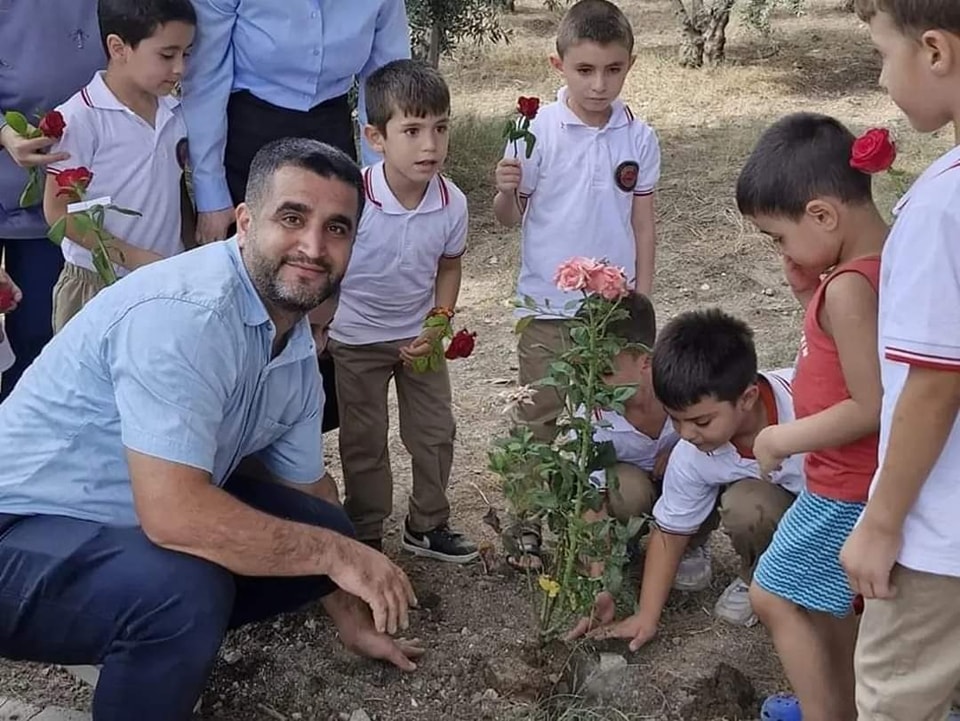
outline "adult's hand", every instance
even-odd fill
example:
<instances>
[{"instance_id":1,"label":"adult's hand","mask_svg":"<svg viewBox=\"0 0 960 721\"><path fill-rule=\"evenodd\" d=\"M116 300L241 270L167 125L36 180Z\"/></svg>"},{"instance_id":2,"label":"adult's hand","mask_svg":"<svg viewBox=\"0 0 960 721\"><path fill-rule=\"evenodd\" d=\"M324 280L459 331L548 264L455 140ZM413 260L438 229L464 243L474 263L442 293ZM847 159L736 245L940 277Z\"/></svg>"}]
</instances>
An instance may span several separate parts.
<instances>
[{"instance_id":1,"label":"adult's hand","mask_svg":"<svg viewBox=\"0 0 960 721\"><path fill-rule=\"evenodd\" d=\"M418 639L395 639L375 628L368 608L358 599L342 591L338 591L323 599L324 607L336 626L341 640L346 648L357 655L387 662L406 672L417 670L415 660L421 657L426 651Z\"/></svg>"},{"instance_id":2,"label":"adult's hand","mask_svg":"<svg viewBox=\"0 0 960 721\"><path fill-rule=\"evenodd\" d=\"M867 599L890 599L896 595L897 589L892 583L892 571L899 555L902 542L902 534L874 523L869 517L864 517L848 538L841 550L840 557L841 564L847 573L852 589Z\"/></svg>"},{"instance_id":3,"label":"adult's hand","mask_svg":"<svg viewBox=\"0 0 960 721\"><path fill-rule=\"evenodd\" d=\"M6 150L16 164L22 168L27 168L46 165L55 162L64 161L71 156L65 152L49 153L44 152L58 141L54 138L43 137L30 139L22 138L10 125L5 125L0 131L0 146Z\"/></svg>"},{"instance_id":4,"label":"adult's hand","mask_svg":"<svg viewBox=\"0 0 960 721\"><path fill-rule=\"evenodd\" d=\"M196 242L200 244L226 239L230 226L235 220L235 211L233 207L220 210L198 213L196 235Z\"/></svg>"},{"instance_id":5,"label":"adult's hand","mask_svg":"<svg viewBox=\"0 0 960 721\"><path fill-rule=\"evenodd\" d=\"M413 588L406 574L381 553L359 542L344 537L338 540L338 558L327 574L340 589L363 600L370 608L376 630L381 633L395 634L398 630L407 628L409 624L409 608L418 604Z\"/></svg>"}]
</instances>

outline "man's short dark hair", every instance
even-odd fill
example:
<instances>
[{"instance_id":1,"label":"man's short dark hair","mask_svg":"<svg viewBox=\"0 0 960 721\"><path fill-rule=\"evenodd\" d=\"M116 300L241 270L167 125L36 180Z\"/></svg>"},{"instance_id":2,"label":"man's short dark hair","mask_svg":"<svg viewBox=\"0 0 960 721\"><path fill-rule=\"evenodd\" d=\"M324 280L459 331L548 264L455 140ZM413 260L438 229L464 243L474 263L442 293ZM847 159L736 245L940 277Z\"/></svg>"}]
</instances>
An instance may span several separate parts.
<instances>
[{"instance_id":1,"label":"man's short dark hair","mask_svg":"<svg viewBox=\"0 0 960 721\"><path fill-rule=\"evenodd\" d=\"M136 48L141 41L152 36L158 28L170 22L179 21L193 26L197 26L197 16L191 0L98 0L98 17L102 40L109 57L109 51L106 47L107 37L112 34L117 36L132 48Z\"/></svg>"},{"instance_id":2,"label":"man's short dark hair","mask_svg":"<svg viewBox=\"0 0 960 721\"><path fill-rule=\"evenodd\" d=\"M879 12L884 12L890 16L895 26L905 35L918 35L930 30L941 30L960 35L960 4L955 0L856 0L856 11L861 20L868 22Z\"/></svg>"},{"instance_id":3,"label":"man's short dark hair","mask_svg":"<svg viewBox=\"0 0 960 721\"><path fill-rule=\"evenodd\" d=\"M649 351L653 348L656 337L656 319L654 306L648 297L640 293L634 292L620 300L620 307L626 311L626 317L616 319L607 326L608 332L625 340L633 346L641 346Z\"/></svg>"},{"instance_id":4,"label":"man's short dark hair","mask_svg":"<svg viewBox=\"0 0 960 721\"><path fill-rule=\"evenodd\" d=\"M255 212L259 210L268 194L273 175L286 166L308 170L323 178L340 180L356 189L358 201L357 221L362 216L365 196L361 171L355 162L344 152L334 147L315 140L304 138L283 138L268 143L257 152L251 164L245 192L245 201Z\"/></svg>"},{"instance_id":5,"label":"man's short dark hair","mask_svg":"<svg viewBox=\"0 0 960 721\"><path fill-rule=\"evenodd\" d=\"M709 397L725 402L735 402L758 377L757 359L752 332L746 323L715 308L685 312L668 322L661 331L654 347L652 363L652 381L655 395L666 408L679 411L688 408Z\"/></svg>"},{"instance_id":6,"label":"man's short dark hair","mask_svg":"<svg viewBox=\"0 0 960 721\"><path fill-rule=\"evenodd\" d=\"M630 22L618 6L607 0L579 0L566 11L559 25L556 42L557 53L562 58L569 48L581 42L588 41L601 45L620 44L632 55L634 46L634 35Z\"/></svg>"},{"instance_id":7,"label":"man's short dark hair","mask_svg":"<svg viewBox=\"0 0 960 721\"><path fill-rule=\"evenodd\" d=\"M808 204L815 199L833 198L845 203L862 204L872 202L871 176L849 166L855 136L837 120L828 116L811 113L796 113L784 117L765 130L740 173L736 188L737 205L742 214L748 216L775 216L796 220L802 217Z\"/></svg>"},{"instance_id":8,"label":"man's short dark hair","mask_svg":"<svg viewBox=\"0 0 960 721\"><path fill-rule=\"evenodd\" d=\"M427 63L417 60L402 59L388 63L370 75L365 84L365 101L368 123L385 134L388 121L398 112L412 117L443 116L449 114L451 105L449 88L439 71Z\"/></svg>"}]
</instances>

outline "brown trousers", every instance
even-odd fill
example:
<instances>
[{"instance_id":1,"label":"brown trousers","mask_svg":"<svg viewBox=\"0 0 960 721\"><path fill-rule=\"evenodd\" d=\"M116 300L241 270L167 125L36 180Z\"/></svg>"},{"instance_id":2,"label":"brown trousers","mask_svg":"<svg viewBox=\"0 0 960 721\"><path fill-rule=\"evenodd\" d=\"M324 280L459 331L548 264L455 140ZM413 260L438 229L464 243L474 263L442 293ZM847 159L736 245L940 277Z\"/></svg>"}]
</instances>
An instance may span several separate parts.
<instances>
[{"instance_id":1,"label":"brown trousers","mask_svg":"<svg viewBox=\"0 0 960 721\"><path fill-rule=\"evenodd\" d=\"M700 547L708 540L710 533L722 525L741 561L741 578L749 584L758 560L769 544L780 520L795 498L791 493L774 484L754 479L744 479L727 486L720 495L717 508L691 539L690 548ZM637 467L622 463L615 466L618 480L617 488L607 492L607 504L611 516L626 523L630 518L650 515L661 492L660 485L653 482L649 474Z\"/></svg>"},{"instance_id":2,"label":"brown trousers","mask_svg":"<svg viewBox=\"0 0 960 721\"><path fill-rule=\"evenodd\" d=\"M896 597L886 600L867 600L861 620L855 657L857 710L859 721L943 721L960 684L960 578L925 573L895 565L892 574L892 582L896 588Z\"/></svg>"},{"instance_id":3,"label":"brown trousers","mask_svg":"<svg viewBox=\"0 0 960 721\"><path fill-rule=\"evenodd\" d=\"M566 348L569 341L569 323L562 320L547 320L535 319L528 324L521 333L518 340L519 385L532 385L546 377L551 362ZM529 428L537 441L552 442L556 433L556 422L563 408L565 399L555 387L533 387L533 404L520 404L515 412L514 423Z\"/></svg>"},{"instance_id":4,"label":"brown trousers","mask_svg":"<svg viewBox=\"0 0 960 721\"><path fill-rule=\"evenodd\" d=\"M54 334L59 333L69 320L75 315L97 294L107 286L97 272L66 262L56 283L53 290L53 314L52 321Z\"/></svg>"},{"instance_id":5,"label":"brown trousers","mask_svg":"<svg viewBox=\"0 0 960 721\"><path fill-rule=\"evenodd\" d=\"M393 483L388 448L389 415L388 406L388 383L393 377L397 393L401 439L412 459L412 490L409 500L408 520L412 532L430 531L448 520L450 509L446 494L452 465L455 431L450 384L446 364L437 372L416 373L402 364L398 349L408 344L409 340L350 346L331 339L327 345L335 364L337 397L340 413L339 445L345 488L345 508L361 541L382 538L383 523L393 512Z\"/></svg>"}]
</instances>

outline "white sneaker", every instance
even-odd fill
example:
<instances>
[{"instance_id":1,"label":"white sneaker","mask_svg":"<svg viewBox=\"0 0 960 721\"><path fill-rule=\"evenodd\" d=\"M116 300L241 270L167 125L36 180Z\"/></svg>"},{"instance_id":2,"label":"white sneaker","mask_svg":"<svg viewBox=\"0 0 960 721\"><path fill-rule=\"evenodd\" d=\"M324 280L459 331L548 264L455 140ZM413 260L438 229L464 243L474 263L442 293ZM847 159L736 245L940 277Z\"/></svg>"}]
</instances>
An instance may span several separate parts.
<instances>
[{"instance_id":1,"label":"white sneaker","mask_svg":"<svg viewBox=\"0 0 960 721\"><path fill-rule=\"evenodd\" d=\"M673 585L674 589L686 592L693 592L705 590L709 586L712 576L712 568L709 554L704 546L694 548L688 548L681 560Z\"/></svg>"},{"instance_id":2,"label":"white sneaker","mask_svg":"<svg viewBox=\"0 0 960 721\"><path fill-rule=\"evenodd\" d=\"M749 598L749 585L737 578L725 589L717 601L714 608L714 615L734 625L750 627L757 623L758 619L752 609Z\"/></svg>"}]
</instances>

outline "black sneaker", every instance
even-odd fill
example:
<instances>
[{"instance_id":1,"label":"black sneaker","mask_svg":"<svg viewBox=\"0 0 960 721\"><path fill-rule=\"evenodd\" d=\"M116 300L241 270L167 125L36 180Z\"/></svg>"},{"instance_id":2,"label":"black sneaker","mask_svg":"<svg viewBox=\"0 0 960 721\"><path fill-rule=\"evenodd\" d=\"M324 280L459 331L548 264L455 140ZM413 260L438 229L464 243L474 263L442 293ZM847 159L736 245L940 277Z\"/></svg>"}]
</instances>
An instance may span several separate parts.
<instances>
[{"instance_id":1,"label":"black sneaker","mask_svg":"<svg viewBox=\"0 0 960 721\"><path fill-rule=\"evenodd\" d=\"M461 564L472 562L479 557L478 548L461 533L451 530L447 524L443 524L428 532L420 534L411 531L405 520L402 542L402 548L416 555L446 562Z\"/></svg>"}]
</instances>

